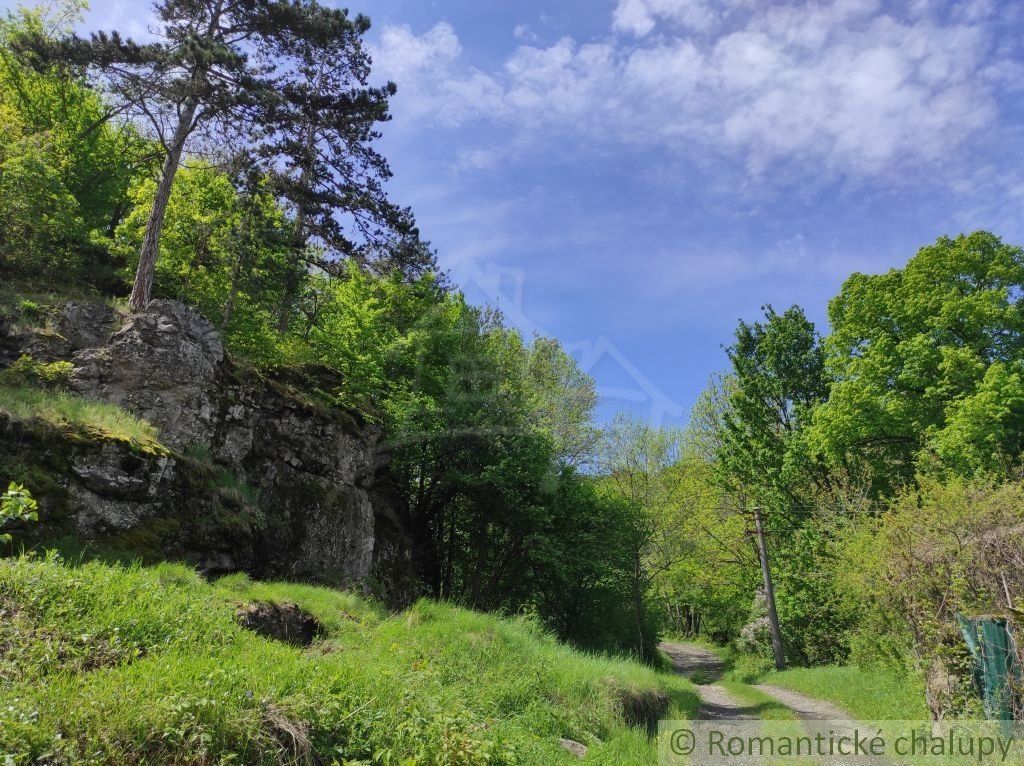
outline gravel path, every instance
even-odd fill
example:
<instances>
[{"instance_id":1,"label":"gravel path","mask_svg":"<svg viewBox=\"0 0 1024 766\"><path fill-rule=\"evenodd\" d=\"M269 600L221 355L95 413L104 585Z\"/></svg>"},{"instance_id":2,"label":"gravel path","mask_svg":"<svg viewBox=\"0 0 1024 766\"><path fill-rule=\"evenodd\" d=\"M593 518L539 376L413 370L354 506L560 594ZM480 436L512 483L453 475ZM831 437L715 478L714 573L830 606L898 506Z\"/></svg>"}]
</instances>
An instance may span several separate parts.
<instances>
[{"instance_id":1,"label":"gravel path","mask_svg":"<svg viewBox=\"0 0 1024 766\"><path fill-rule=\"evenodd\" d=\"M711 683L697 685L702 702L699 714L701 718L713 720L746 720L758 718L752 709L736 701L725 689L714 683L723 675L723 663L714 652L696 645L665 642L660 645L661 650L666 654L677 672L688 677L698 674ZM770 696L793 711L803 721L823 720L834 721L845 721L854 720L848 713L836 705L776 686L763 684L752 687Z\"/></svg>"},{"instance_id":2,"label":"gravel path","mask_svg":"<svg viewBox=\"0 0 1024 766\"><path fill-rule=\"evenodd\" d=\"M758 690L772 697L792 710L803 720L854 721L849 713L838 706L832 703L809 697L800 693L772 685L761 684L753 686Z\"/></svg>"},{"instance_id":3,"label":"gravel path","mask_svg":"<svg viewBox=\"0 0 1024 766\"><path fill-rule=\"evenodd\" d=\"M662 643L660 648L670 660L676 672L692 678L695 674L709 682L696 685L702 701L697 716L702 720L725 721L758 720L757 709L739 702L723 687L715 683L724 673L723 663L715 653L702 647L690 644ZM802 723L797 725L805 729L812 736L819 733L826 736L835 731L845 731L845 722L854 726L854 720L850 714L835 704L816 699L781 687L767 684L758 684L751 687L774 699L791 710ZM848 759L827 757L820 760L806 760L809 766L842 766ZM879 760L873 763L891 766L887 761ZM833 728L836 721L844 722L840 727Z\"/></svg>"},{"instance_id":4,"label":"gravel path","mask_svg":"<svg viewBox=\"0 0 1024 766\"><path fill-rule=\"evenodd\" d=\"M724 668L721 660L714 652L695 645L671 643L660 643L661 650L666 654L677 672L689 678L699 673L706 681L716 681L721 677ZM757 720L757 715L751 708L738 702L722 687L713 683L697 684L697 690L701 698L701 705L698 712L698 717L705 720Z\"/></svg>"}]
</instances>

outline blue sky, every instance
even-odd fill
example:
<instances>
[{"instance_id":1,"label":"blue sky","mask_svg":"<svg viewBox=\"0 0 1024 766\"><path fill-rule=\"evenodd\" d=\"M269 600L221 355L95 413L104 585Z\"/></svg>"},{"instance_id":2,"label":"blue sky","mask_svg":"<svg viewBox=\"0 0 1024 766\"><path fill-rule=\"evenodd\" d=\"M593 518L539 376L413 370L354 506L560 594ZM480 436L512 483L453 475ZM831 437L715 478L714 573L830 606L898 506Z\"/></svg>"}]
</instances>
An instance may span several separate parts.
<instances>
[{"instance_id":1,"label":"blue sky","mask_svg":"<svg viewBox=\"0 0 1024 766\"><path fill-rule=\"evenodd\" d=\"M516 325L559 337L594 375L603 394L602 415L627 406L656 420L683 420L711 373L724 367L723 352L738 318L755 319L762 304L802 304L815 321L824 324L826 303L849 273L894 267L941 234L988 228L1014 243L1024 243L1024 162L1022 120L1024 4L978 0L961 2L838 0L767 2L760 0L436 0L351 0L347 6L370 16L376 72L400 85L382 147L394 167L393 197L415 209L424 232L472 299L498 302ZM147 4L138 1L94 0L86 26L138 32L146 26Z\"/></svg>"}]
</instances>

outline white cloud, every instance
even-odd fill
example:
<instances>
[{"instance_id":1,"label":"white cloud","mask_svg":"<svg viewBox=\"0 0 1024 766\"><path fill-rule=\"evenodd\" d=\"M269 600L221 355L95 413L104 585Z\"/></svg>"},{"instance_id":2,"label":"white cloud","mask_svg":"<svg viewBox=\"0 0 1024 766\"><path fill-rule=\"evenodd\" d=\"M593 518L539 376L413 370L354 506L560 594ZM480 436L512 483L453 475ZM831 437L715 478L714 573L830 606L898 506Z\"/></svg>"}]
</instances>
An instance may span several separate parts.
<instances>
[{"instance_id":1,"label":"white cloud","mask_svg":"<svg viewBox=\"0 0 1024 766\"><path fill-rule=\"evenodd\" d=\"M440 22L422 36L415 35L408 26L389 26L384 28L375 57L377 71L390 78L397 79L411 79L423 74L446 66L455 60L461 53L461 46L453 27L446 22Z\"/></svg>"},{"instance_id":2,"label":"white cloud","mask_svg":"<svg viewBox=\"0 0 1024 766\"><path fill-rule=\"evenodd\" d=\"M535 43L540 39L538 34L531 28L529 24L522 23L517 25L513 28L513 37L517 40L529 43Z\"/></svg>"},{"instance_id":3,"label":"white cloud","mask_svg":"<svg viewBox=\"0 0 1024 766\"><path fill-rule=\"evenodd\" d=\"M373 53L376 75L393 80L399 85L399 102L409 118L428 116L435 122L448 125L459 125L468 120L486 115L495 116L502 111L503 92L501 87L491 76L460 64L462 49L454 29L446 22L440 22L421 36L415 35L408 26L386 26Z\"/></svg>"},{"instance_id":4,"label":"white cloud","mask_svg":"<svg viewBox=\"0 0 1024 766\"><path fill-rule=\"evenodd\" d=\"M612 27L642 36L634 42L613 36L581 45L568 36L547 47L520 44L498 69L483 72L467 63L453 27L443 22L418 37L408 27L391 27L384 30L375 58L401 88L395 109L446 125L493 120L543 141L564 133L577 142L656 143L682 154L709 149L743 161L755 177L768 173L779 160L805 162L811 173L836 172L854 176L883 174L896 164L936 162L996 117L995 93L1019 67L1009 55L998 56L985 21L987 4L979 0L945 18L923 6L902 18L889 14L879 0L839 0L771 5L740 0L619 0ZM663 22L667 32L649 34Z\"/></svg>"},{"instance_id":5,"label":"white cloud","mask_svg":"<svg viewBox=\"0 0 1024 766\"><path fill-rule=\"evenodd\" d=\"M649 34L660 20L682 27L697 31L705 31L712 27L718 17L714 2L707 0L619 0L613 16L613 28L618 31L628 32L641 37Z\"/></svg>"}]
</instances>

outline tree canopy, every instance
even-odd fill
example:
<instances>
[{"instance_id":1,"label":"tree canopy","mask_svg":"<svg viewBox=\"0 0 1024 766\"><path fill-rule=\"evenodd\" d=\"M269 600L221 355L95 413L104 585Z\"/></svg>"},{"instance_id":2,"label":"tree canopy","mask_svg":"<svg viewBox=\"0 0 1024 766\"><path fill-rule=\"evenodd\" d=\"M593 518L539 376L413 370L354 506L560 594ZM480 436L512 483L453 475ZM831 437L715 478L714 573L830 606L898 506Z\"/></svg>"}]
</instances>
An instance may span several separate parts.
<instances>
[{"instance_id":1,"label":"tree canopy","mask_svg":"<svg viewBox=\"0 0 1024 766\"><path fill-rule=\"evenodd\" d=\"M850 277L828 307L832 331L826 342L827 366L833 380L828 402L816 411L810 439L815 448L838 466L865 460L880 483L911 479L916 469L931 466L967 476L1001 469L1020 455L1024 422L1024 391L1021 374L1024 315L1024 252L983 231L951 238L945 237L922 249L902 268L875 276L856 274Z\"/></svg>"},{"instance_id":2,"label":"tree canopy","mask_svg":"<svg viewBox=\"0 0 1024 766\"><path fill-rule=\"evenodd\" d=\"M197 140L237 143L265 160L273 171L279 196L295 205L294 240L299 256L311 234L347 255L358 247L342 231L339 215L347 216L368 247L389 236L404 242L419 238L409 213L388 204L381 185L389 174L387 164L369 145L378 137L373 125L387 119L387 99L395 87L368 88L369 60L360 39L370 26L367 18L309 0L158 0L153 7L159 23L156 42L137 43L115 32L98 32L85 39L69 33L56 38L25 27L13 46L40 67L61 66L94 73L117 98L113 112L131 114L144 123L161 149L163 161L145 227L131 300L134 309L143 309L150 299L162 228L183 152ZM290 281L281 313L286 314L298 291ZM421 271L430 254L412 266Z\"/></svg>"}]
</instances>

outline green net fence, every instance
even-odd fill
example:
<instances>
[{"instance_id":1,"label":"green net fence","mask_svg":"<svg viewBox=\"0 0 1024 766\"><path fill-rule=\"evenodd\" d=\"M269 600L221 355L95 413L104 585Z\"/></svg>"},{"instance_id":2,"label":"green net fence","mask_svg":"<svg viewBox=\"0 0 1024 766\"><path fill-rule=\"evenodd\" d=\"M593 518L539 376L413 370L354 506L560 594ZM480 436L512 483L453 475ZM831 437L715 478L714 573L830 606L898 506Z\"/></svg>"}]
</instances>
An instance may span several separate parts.
<instances>
[{"instance_id":1,"label":"green net fence","mask_svg":"<svg viewBox=\"0 0 1024 766\"><path fill-rule=\"evenodd\" d=\"M956 615L961 632L973 658L972 674L975 686L983 701L987 718L997 720L1021 720L1022 702L1021 696L1022 674L1011 624L1007 619L999 617L970 617Z\"/></svg>"}]
</instances>

